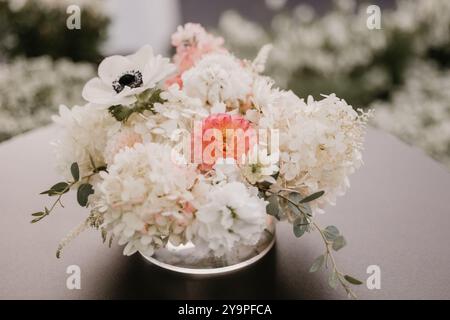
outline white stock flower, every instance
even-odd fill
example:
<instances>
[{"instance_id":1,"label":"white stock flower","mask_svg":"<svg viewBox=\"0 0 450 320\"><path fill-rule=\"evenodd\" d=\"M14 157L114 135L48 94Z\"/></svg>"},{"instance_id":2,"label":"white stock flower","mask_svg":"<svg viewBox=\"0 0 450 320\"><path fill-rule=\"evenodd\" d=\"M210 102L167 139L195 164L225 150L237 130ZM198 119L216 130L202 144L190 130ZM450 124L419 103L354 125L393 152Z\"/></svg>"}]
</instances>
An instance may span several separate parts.
<instances>
[{"instance_id":1,"label":"white stock flower","mask_svg":"<svg viewBox=\"0 0 450 320\"><path fill-rule=\"evenodd\" d=\"M197 232L193 242L207 243L216 256L221 256L231 249L236 245L256 245L266 227L266 202L250 191L243 183L235 182L213 186L207 195L207 202L198 208L194 228Z\"/></svg>"},{"instance_id":2,"label":"white stock flower","mask_svg":"<svg viewBox=\"0 0 450 320\"><path fill-rule=\"evenodd\" d=\"M169 63L169 59L159 56L154 56L152 48L146 45L132 55L124 56L117 55L105 58L100 64L98 70L98 77L94 78L87 82L82 92L83 98L90 102L108 107L112 105L122 104L127 105L136 101L135 95L154 87L163 80L175 70L174 64Z\"/></svg>"}]
</instances>

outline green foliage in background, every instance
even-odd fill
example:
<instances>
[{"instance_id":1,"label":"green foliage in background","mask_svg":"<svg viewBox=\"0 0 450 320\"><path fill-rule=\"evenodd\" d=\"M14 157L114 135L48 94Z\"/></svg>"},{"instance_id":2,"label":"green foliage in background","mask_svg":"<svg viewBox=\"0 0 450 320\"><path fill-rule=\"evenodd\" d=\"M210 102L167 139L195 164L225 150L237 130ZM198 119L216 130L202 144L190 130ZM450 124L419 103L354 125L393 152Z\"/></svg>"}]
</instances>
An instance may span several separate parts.
<instances>
[{"instance_id":1,"label":"green foliage in background","mask_svg":"<svg viewBox=\"0 0 450 320\"><path fill-rule=\"evenodd\" d=\"M43 55L48 55L54 58L66 57L74 61L81 61L98 62L101 57L99 50L101 44L106 40L109 18L98 10L94 10L89 7L81 7L81 29L69 30L66 26L66 21L69 16L66 12L67 6L57 2L53 5L44 4L39 0L28 0L19 8L15 9L12 4L13 0L0 0L0 53L7 59L23 55L29 57L35 57Z\"/></svg>"}]
</instances>

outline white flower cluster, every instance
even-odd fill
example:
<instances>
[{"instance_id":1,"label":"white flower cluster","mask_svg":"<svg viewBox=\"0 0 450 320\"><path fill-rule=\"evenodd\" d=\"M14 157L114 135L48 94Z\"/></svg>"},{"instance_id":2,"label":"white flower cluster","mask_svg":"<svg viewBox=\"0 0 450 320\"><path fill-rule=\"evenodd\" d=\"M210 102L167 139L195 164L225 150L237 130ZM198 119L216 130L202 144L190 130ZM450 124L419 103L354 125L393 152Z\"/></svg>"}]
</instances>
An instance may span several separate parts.
<instances>
[{"instance_id":1,"label":"white flower cluster","mask_svg":"<svg viewBox=\"0 0 450 320\"><path fill-rule=\"evenodd\" d=\"M73 105L82 102L80 91L84 84L94 73L94 69L88 63L74 63L64 59L53 61L48 57L41 57L28 59L19 58L10 63L0 64L0 141L29 130L49 123L52 114L57 110L57 106L63 103Z\"/></svg>"},{"instance_id":2,"label":"white flower cluster","mask_svg":"<svg viewBox=\"0 0 450 320\"><path fill-rule=\"evenodd\" d=\"M272 22L272 30L268 33L262 27L243 18L232 11L227 12L221 17L220 26L222 32L234 50L245 53L254 51L268 41L272 42L274 47L270 59L270 66L271 74L280 85L287 86L290 80L298 72L305 69L329 77L347 73L356 68L370 64L377 53L384 49L386 42L386 35L381 32L370 32L366 26L367 14L363 6L356 16L353 12L354 6L346 7L339 6L319 19L313 20L314 12L312 8L305 5L299 5L291 16L283 14L277 15ZM243 29L249 31L244 34Z\"/></svg>"},{"instance_id":3,"label":"white flower cluster","mask_svg":"<svg viewBox=\"0 0 450 320\"><path fill-rule=\"evenodd\" d=\"M319 101L309 99L305 102L293 93L275 88L271 79L261 75L269 48L265 46L254 62L239 59L221 47L221 40L210 35L199 25L187 24L172 37L177 52L172 64L166 59L155 55L147 45L133 55L108 57L99 65L99 77L89 80L82 91L89 104L68 109L63 106L54 120L65 129L55 145L60 168L66 170L74 162L78 162L82 183L92 183L94 194L88 198L93 211L102 216L102 228L114 236L120 245L125 245L124 254L130 255L138 251L148 256L168 244L176 246L190 242L221 256L239 246L256 246L271 220L266 211L268 186L292 189L303 197L321 190L325 191L325 196L312 205L313 210L335 201L336 195L342 194L348 185L348 176L359 166L366 115L357 113L343 101L331 95ZM177 147L183 132L189 132L188 145L193 147L192 157L186 158ZM211 141L218 142L218 136L208 141L208 129L223 135L221 146L208 153ZM211 164L201 157L196 163L197 150L213 159ZM244 133L242 148L238 147L239 133ZM270 140L257 130L268 133ZM253 133L258 134L257 139L251 139Z\"/></svg>"},{"instance_id":4,"label":"white flower cluster","mask_svg":"<svg viewBox=\"0 0 450 320\"><path fill-rule=\"evenodd\" d=\"M374 122L377 126L398 136L408 143L421 147L430 155L450 167L450 70L441 71L434 65L416 61L411 69L407 73L405 86L394 92L391 102L378 102L373 105L377 110Z\"/></svg>"}]
</instances>

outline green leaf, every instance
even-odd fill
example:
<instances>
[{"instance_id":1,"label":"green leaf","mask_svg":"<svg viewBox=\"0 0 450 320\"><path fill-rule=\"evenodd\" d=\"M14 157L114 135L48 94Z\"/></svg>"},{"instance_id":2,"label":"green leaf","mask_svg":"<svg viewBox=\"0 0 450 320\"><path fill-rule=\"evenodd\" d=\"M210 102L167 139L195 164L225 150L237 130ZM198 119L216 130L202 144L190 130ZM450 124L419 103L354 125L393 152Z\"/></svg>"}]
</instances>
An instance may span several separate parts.
<instances>
[{"instance_id":1,"label":"green leaf","mask_svg":"<svg viewBox=\"0 0 450 320\"><path fill-rule=\"evenodd\" d=\"M345 274L344 279L351 284L356 285L361 285L363 282L351 276L347 275L346 276Z\"/></svg>"},{"instance_id":2,"label":"green leaf","mask_svg":"<svg viewBox=\"0 0 450 320\"><path fill-rule=\"evenodd\" d=\"M299 202L301 203L307 203L312 201L322 196L325 192L323 191L320 191L316 192L306 197Z\"/></svg>"},{"instance_id":3,"label":"green leaf","mask_svg":"<svg viewBox=\"0 0 450 320\"><path fill-rule=\"evenodd\" d=\"M42 192L39 194L48 194L49 196L53 196L62 194L66 193L70 190L69 185L67 182L59 182L51 187L50 189Z\"/></svg>"},{"instance_id":4,"label":"green leaf","mask_svg":"<svg viewBox=\"0 0 450 320\"><path fill-rule=\"evenodd\" d=\"M302 197L299 193L295 192L293 192L288 195L289 203L288 201L288 206L291 211L295 216L299 216L303 214L305 214L309 216L312 216L312 212L311 207L307 204L301 203Z\"/></svg>"},{"instance_id":5,"label":"green leaf","mask_svg":"<svg viewBox=\"0 0 450 320\"><path fill-rule=\"evenodd\" d=\"M288 199L291 201L288 201L288 206L292 213L296 216L300 216L301 214L301 212L298 206L299 203L302 198L300 194L295 192L293 192L288 195Z\"/></svg>"},{"instance_id":6,"label":"green leaf","mask_svg":"<svg viewBox=\"0 0 450 320\"><path fill-rule=\"evenodd\" d=\"M78 162L74 162L74 164L73 162L70 169L71 171L72 177L73 177L75 182L79 180L79 167L77 163Z\"/></svg>"},{"instance_id":7,"label":"green leaf","mask_svg":"<svg viewBox=\"0 0 450 320\"><path fill-rule=\"evenodd\" d=\"M310 204L304 203L300 203L299 206L302 212L307 215L307 216L312 217L312 210L310 206L308 205Z\"/></svg>"},{"instance_id":8,"label":"green leaf","mask_svg":"<svg viewBox=\"0 0 450 320\"><path fill-rule=\"evenodd\" d=\"M344 247L346 245L346 241L344 237L342 236L338 236L333 242L332 246L333 250L337 251Z\"/></svg>"},{"instance_id":9,"label":"green leaf","mask_svg":"<svg viewBox=\"0 0 450 320\"><path fill-rule=\"evenodd\" d=\"M309 272L313 273L314 272L318 271L322 266L323 265L325 260L325 256L324 255L320 255L322 256L317 257L314 261L310 269L309 268Z\"/></svg>"},{"instance_id":10,"label":"green leaf","mask_svg":"<svg viewBox=\"0 0 450 320\"><path fill-rule=\"evenodd\" d=\"M301 216L294 221L293 226L294 235L299 238L300 237L307 231L309 223L308 222L304 217L305 216Z\"/></svg>"},{"instance_id":11,"label":"green leaf","mask_svg":"<svg viewBox=\"0 0 450 320\"><path fill-rule=\"evenodd\" d=\"M42 212L37 212L32 214L32 216L39 217L44 215L45 213L41 211Z\"/></svg>"},{"instance_id":12,"label":"green leaf","mask_svg":"<svg viewBox=\"0 0 450 320\"><path fill-rule=\"evenodd\" d=\"M273 216L279 220L280 210L278 199L278 196L276 195L272 195L266 200L269 202L266 207L266 213Z\"/></svg>"},{"instance_id":13,"label":"green leaf","mask_svg":"<svg viewBox=\"0 0 450 320\"><path fill-rule=\"evenodd\" d=\"M116 120L121 122L125 121L130 117L133 112L133 109L120 105L114 105L116 106L112 106L108 109L111 114Z\"/></svg>"},{"instance_id":14,"label":"green leaf","mask_svg":"<svg viewBox=\"0 0 450 320\"><path fill-rule=\"evenodd\" d=\"M105 165L106 166L101 166L94 168L93 172L96 173L98 173L102 171L107 171L107 166Z\"/></svg>"},{"instance_id":15,"label":"green leaf","mask_svg":"<svg viewBox=\"0 0 450 320\"><path fill-rule=\"evenodd\" d=\"M66 182L60 182L56 184L51 187L50 190L52 190L52 191L60 193L66 190L68 186L68 183Z\"/></svg>"},{"instance_id":16,"label":"green leaf","mask_svg":"<svg viewBox=\"0 0 450 320\"><path fill-rule=\"evenodd\" d=\"M335 289L337 287L338 281L338 274L335 270L331 272L329 276L328 283L329 284L331 288Z\"/></svg>"},{"instance_id":17,"label":"green leaf","mask_svg":"<svg viewBox=\"0 0 450 320\"><path fill-rule=\"evenodd\" d=\"M102 227L101 232L102 242L105 243L107 239L107 230L103 228Z\"/></svg>"},{"instance_id":18,"label":"green leaf","mask_svg":"<svg viewBox=\"0 0 450 320\"><path fill-rule=\"evenodd\" d=\"M327 226L324 231L325 238L329 241L334 241L339 235L339 231L336 226L331 225L329 226Z\"/></svg>"},{"instance_id":19,"label":"green leaf","mask_svg":"<svg viewBox=\"0 0 450 320\"><path fill-rule=\"evenodd\" d=\"M94 193L93 186L90 184L86 183L81 185L80 185L77 192L77 200L80 206L85 207L86 207L88 203L88 196Z\"/></svg>"}]
</instances>

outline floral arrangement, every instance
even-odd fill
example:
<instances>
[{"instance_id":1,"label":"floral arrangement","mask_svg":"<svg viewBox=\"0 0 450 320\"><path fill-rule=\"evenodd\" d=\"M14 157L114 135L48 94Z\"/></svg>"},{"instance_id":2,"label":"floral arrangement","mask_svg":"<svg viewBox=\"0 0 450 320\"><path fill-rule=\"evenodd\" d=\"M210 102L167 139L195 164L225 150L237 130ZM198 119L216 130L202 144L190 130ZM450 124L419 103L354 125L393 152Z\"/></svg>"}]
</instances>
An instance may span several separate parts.
<instances>
[{"instance_id":1,"label":"floral arrangement","mask_svg":"<svg viewBox=\"0 0 450 320\"><path fill-rule=\"evenodd\" d=\"M89 216L61 242L56 257L68 242L87 227L100 229L104 242L116 239L126 256L137 252L150 256L165 246L192 243L220 257L239 245L255 246L273 219L290 222L296 238L315 230L324 242L324 253L315 260L310 270L314 272L326 266L330 271L329 283L334 288L340 283L350 296L355 296L350 285L362 283L338 269L333 253L346 245L345 239L336 226L321 227L314 218L349 187L348 176L360 166L365 127L370 114L354 108L332 94L315 101L311 96L305 100L288 91L277 88L272 79L262 74L271 45L264 46L253 61L239 59L223 47L223 40L208 33L199 25L190 23L179 27L172 37L175 54L172 60L154 54L150 46L145 46L132 55L107 57L99 65L98 76L88 81L81 92L87 105L70 108L62 106L54 121L62 130L54 144L59 168L65 179L41 193L55 198L53 204L33 214L33 223L51 215L68 191L76 190L78 204L89 209Z\"/></svg>"},{"instance_id":2,"label":"floral arrangement","mask_svg":"<svg viewBox=\"0 0 450 320\"><path fill-rule=\"evenodd\" d=\"M82 102L81 91L85 82L96 74L91 64L79 62L75 63L65 59L59 59L54 61L48 56L33 58L17 58L8 63L0 64L0 142L23 132L51 123L51 115L57 111L57 106L62 103L76 104Z\"/></svg>"},{"instance_id":3,"label":"floral arrangement","mask_svg":"<svg viewBox=\"0 0 450 320\"><path fill-rule=\"evenodd\" d=\"M53 58L67 57L75 61L86 61L98 63L101 57L100 47L107 37L107 28L109 24L109 18L106 12L104 4L99 0L0 0L0 55L8 59L19 56L34 57L44 55L49 55ZM67 9L71 5L76 5L80 7L81 13L81 30L70 30L65 27L68 16Z\"/></svg>"}]
</instances>

